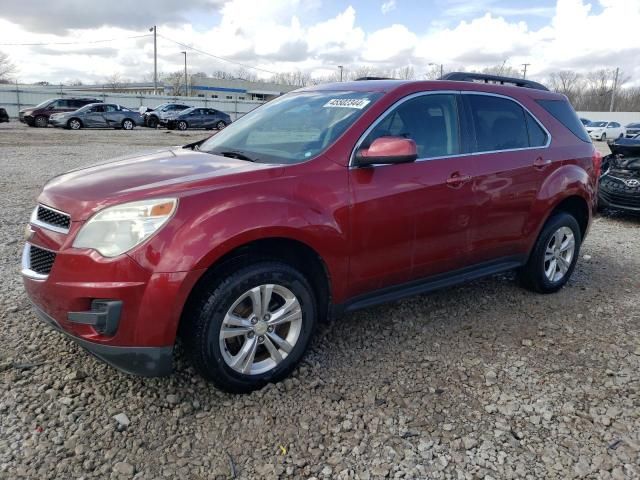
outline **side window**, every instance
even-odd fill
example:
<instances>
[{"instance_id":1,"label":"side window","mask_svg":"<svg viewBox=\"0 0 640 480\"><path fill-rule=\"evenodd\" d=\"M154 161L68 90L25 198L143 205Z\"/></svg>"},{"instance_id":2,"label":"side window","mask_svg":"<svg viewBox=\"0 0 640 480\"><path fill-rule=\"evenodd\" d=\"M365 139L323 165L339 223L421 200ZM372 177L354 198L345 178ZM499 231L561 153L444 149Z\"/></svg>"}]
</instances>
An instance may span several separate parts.
<instances>
[{"instance_id":1,"label":"side window","mask_svg":"<svg viewBox=\"0 0 640 480\"><path fill-rule=\"evenodd\" d=\"M100 113L106 112L105 111L105 106L103 105L100 105L96 106L94 111Z\"/></svg>"},{"instance_id":2,"label":"side window","mask_svg":"<svg viewBox=\"0 0 640 480\"><path fill-rule=\"evenodd\" d=\"M452 94L427 94L404 102L387 114L374 128L365 139L362 145L367 148L376 138L387 136L401 136L415 140L417 146L418 158L429 158L456 154L460 153L459 131L457 111L456 96Z\"/></svg>"},{"instance_id":3,"label":"side window","mask_svg":"<svg viewBox=\"0 0 640 480\"><path fill-rule=\"evenodd\" d=\"M63 108L68 108L68 100L61 99L56 101L52 104L53 109L54 108L58 108L56 109Z\"/></svg>"},{"instance_id":4,"label":"side window","mask_svg":"<svg viewBox=\"0 0 640 480\"><path fill-rule=\"evenodd\" d=\"M478 152L506 150L529 147L529 139L524 111L518 104L508 99L486 95L469 94L468 98L476 133L477 147Z\"/></svg>"},{"instance_id":5,"label":"side window","mask_svg":"<svg viewBox=\"0 0 640 480\"><path fill-rule=\"evenodd\" d=\"M117 111L117 107L114 105L105 105L104 107L104 111L107 112L113 112Z\"/></svg>"},{"instance_id":6,"label":"side window","mask_svg":"<svg viewBox=\"0 0 640 480\"><path fill-rule=\"evenodd\" d=\"M546 145L548 140L547 134L533 117L529 113L525 111L526 122L529 138L529 145L532 147L542 147Z\"/></svg>"}]
</instances>

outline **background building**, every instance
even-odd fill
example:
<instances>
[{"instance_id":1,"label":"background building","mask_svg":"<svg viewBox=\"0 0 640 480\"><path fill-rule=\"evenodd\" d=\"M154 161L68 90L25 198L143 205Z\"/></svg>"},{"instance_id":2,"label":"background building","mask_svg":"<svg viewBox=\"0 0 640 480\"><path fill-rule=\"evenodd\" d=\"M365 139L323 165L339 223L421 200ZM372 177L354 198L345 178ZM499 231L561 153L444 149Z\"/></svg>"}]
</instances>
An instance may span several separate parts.
<instances>
[{"instance_id":1,"label":"background building","mask_svg":"<svg viewBox=\"0 0 640 480\"><path fill-rule=\"evenodd\" d=\"M191 95L203 98L232 101L268 101L290 91L294 90L301 87L296 86L262 82L253 82L237 79L222 79L210 78L199 76L192 76L190 80L190 91Z\"/></svg>"}]
</instances>

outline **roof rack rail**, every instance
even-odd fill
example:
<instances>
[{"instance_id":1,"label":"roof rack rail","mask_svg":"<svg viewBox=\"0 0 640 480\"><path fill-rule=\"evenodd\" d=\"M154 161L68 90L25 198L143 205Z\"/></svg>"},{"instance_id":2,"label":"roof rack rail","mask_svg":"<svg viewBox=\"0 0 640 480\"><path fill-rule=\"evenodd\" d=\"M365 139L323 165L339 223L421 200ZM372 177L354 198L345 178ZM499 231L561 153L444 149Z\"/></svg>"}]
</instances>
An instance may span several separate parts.
<instances>
[{"instance_id":1,"label":"roof rack rail","mask_svg":"<svg viewBox=\"0 0 640 480\"><path fill-rule=\"evenodd\" d=\"M361 77L356 79L356 81L379 80L394 80L394 78L386 77L366 76L365 77Z\"/></svg>"},{"instance_id":2,"label":"roof rack rail","mask_svg":"<svg viewBox=\"0 0 640 480\"><path fill-rule=\"evenodd\" d=\"M530 80L495 75L467 72L451 72L441 77L440 80L448 80L474 82L479 83L495 83L505 85L509 85L535 89L548 91L548 88L541 84Z\"/></svg>"}]
</instances>

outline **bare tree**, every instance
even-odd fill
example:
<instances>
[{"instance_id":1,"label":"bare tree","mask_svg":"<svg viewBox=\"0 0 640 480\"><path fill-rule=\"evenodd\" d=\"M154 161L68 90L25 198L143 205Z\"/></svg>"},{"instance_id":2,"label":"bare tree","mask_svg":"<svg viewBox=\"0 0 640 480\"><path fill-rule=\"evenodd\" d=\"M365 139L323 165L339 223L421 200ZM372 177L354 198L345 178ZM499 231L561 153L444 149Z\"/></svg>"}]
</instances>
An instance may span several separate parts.
<instances>
[{"instance_id":1,"label":"bare tree","mask_svg":"<svg viewBox=\"0 0 640 480\"><path fill-rule=\"evenodd\" d=\"M564 71L555 72L550 75L550 86L553 91L563 94L567 97L574 108L578 108L580 102L582 98L584 89L584 83L581 75L574 71L570 70L562 70Z\"/></svg>"},{"instance_id":2,"label":"bare tree","mask_svg":"<svg viewBox=\"0 0 640 480\"><path fill-rule=\"evenodd\" d=\"M17 68L10 60L9 56L1 51L0 53L0 83L9 83L11 79L11 75L16 72Z\"/></svg>"},{"instance_id":3,"label":"bare tree","mask_svg":"<svg viewBox=\"0 0 640 480\"><path fill-rule=\"evenodd\" d=\"M162 75L162 80L167 83L172 90L172 95L179 96L183 93L184 87L184 80L185 80L183 71L178 71Z\"/></svg>"},{"instance_id":4,"label":"bare tree","mask_svg":"<svg viewBox=\"0 0 640 480\"><path fill-rule=\"evenodd\" d=\"M105 88L111 91L115 92L119 90L124 82L119 72L115 72L111 75L105 79Z\"/></svg>"}]
</instances>

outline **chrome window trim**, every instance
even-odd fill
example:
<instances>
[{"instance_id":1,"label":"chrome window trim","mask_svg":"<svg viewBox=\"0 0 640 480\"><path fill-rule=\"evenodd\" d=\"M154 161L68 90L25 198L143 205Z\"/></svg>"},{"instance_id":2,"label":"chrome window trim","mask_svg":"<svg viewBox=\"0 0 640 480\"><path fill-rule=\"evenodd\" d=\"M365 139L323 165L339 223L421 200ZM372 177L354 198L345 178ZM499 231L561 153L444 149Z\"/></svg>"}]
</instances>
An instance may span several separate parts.
<instances>
[{"instance_id":1,"label":"chrome window trim","mask_svg":"<svg viewBox=\"0 0 640 480\"><path fill-rule=\"evenodd\" d=\"M64 228L60 227L40 221L37 217L38 209L41 207L48 209L54 212L65 216L69 218L69 222L71 223L71 217L68 213L64 212L43 204L38 204L34 209L31 215L29 223L39 227L59 233L65 234L69 234L69 228Z\"/></svg>"},{"instance_id":2,"label":"chrome window trim","mask_svg":"<svg viewBox=\"0 0 640 480\"><path fill-rule=\"evenodd\" d=\"M31 271L30 258L31 243L26 242L22 252L21 263L21 274L24 276L37 281L43 281L48 278L48 274L41 274L32 270ZM56 254L54 251L38 246L38 248L49 251Z\"/></svg>"},{"instance_id":3,"label":"chrome window trim","mask_svg":"<svg viewBox=\"0 0 640 480\"><path fill-rule=\"evenodd\" d=\"M419 158L414 162L419 162L443 159L464 157L474 155L480 155L541 149L548 149L552 141L552 135L539 119L525 106L517 100L511 97L504 95L486 92L472 91L435 90L426 92L416 92L400 99L384 111L365 131L358 140L352 150L349 161L348 168L361 168L354 164L355 154L368 134L395 108L405 102L418 97L426 95L440 94L481 95L490 96L507 99L517 104L532 117L543 130L547 137L547 141L545 145L541 146L526 147L500 150L462 153L432 157ZM391 165L392 164L374 164L369 166L375 167Z\"/></svg>"}]
</instances>

